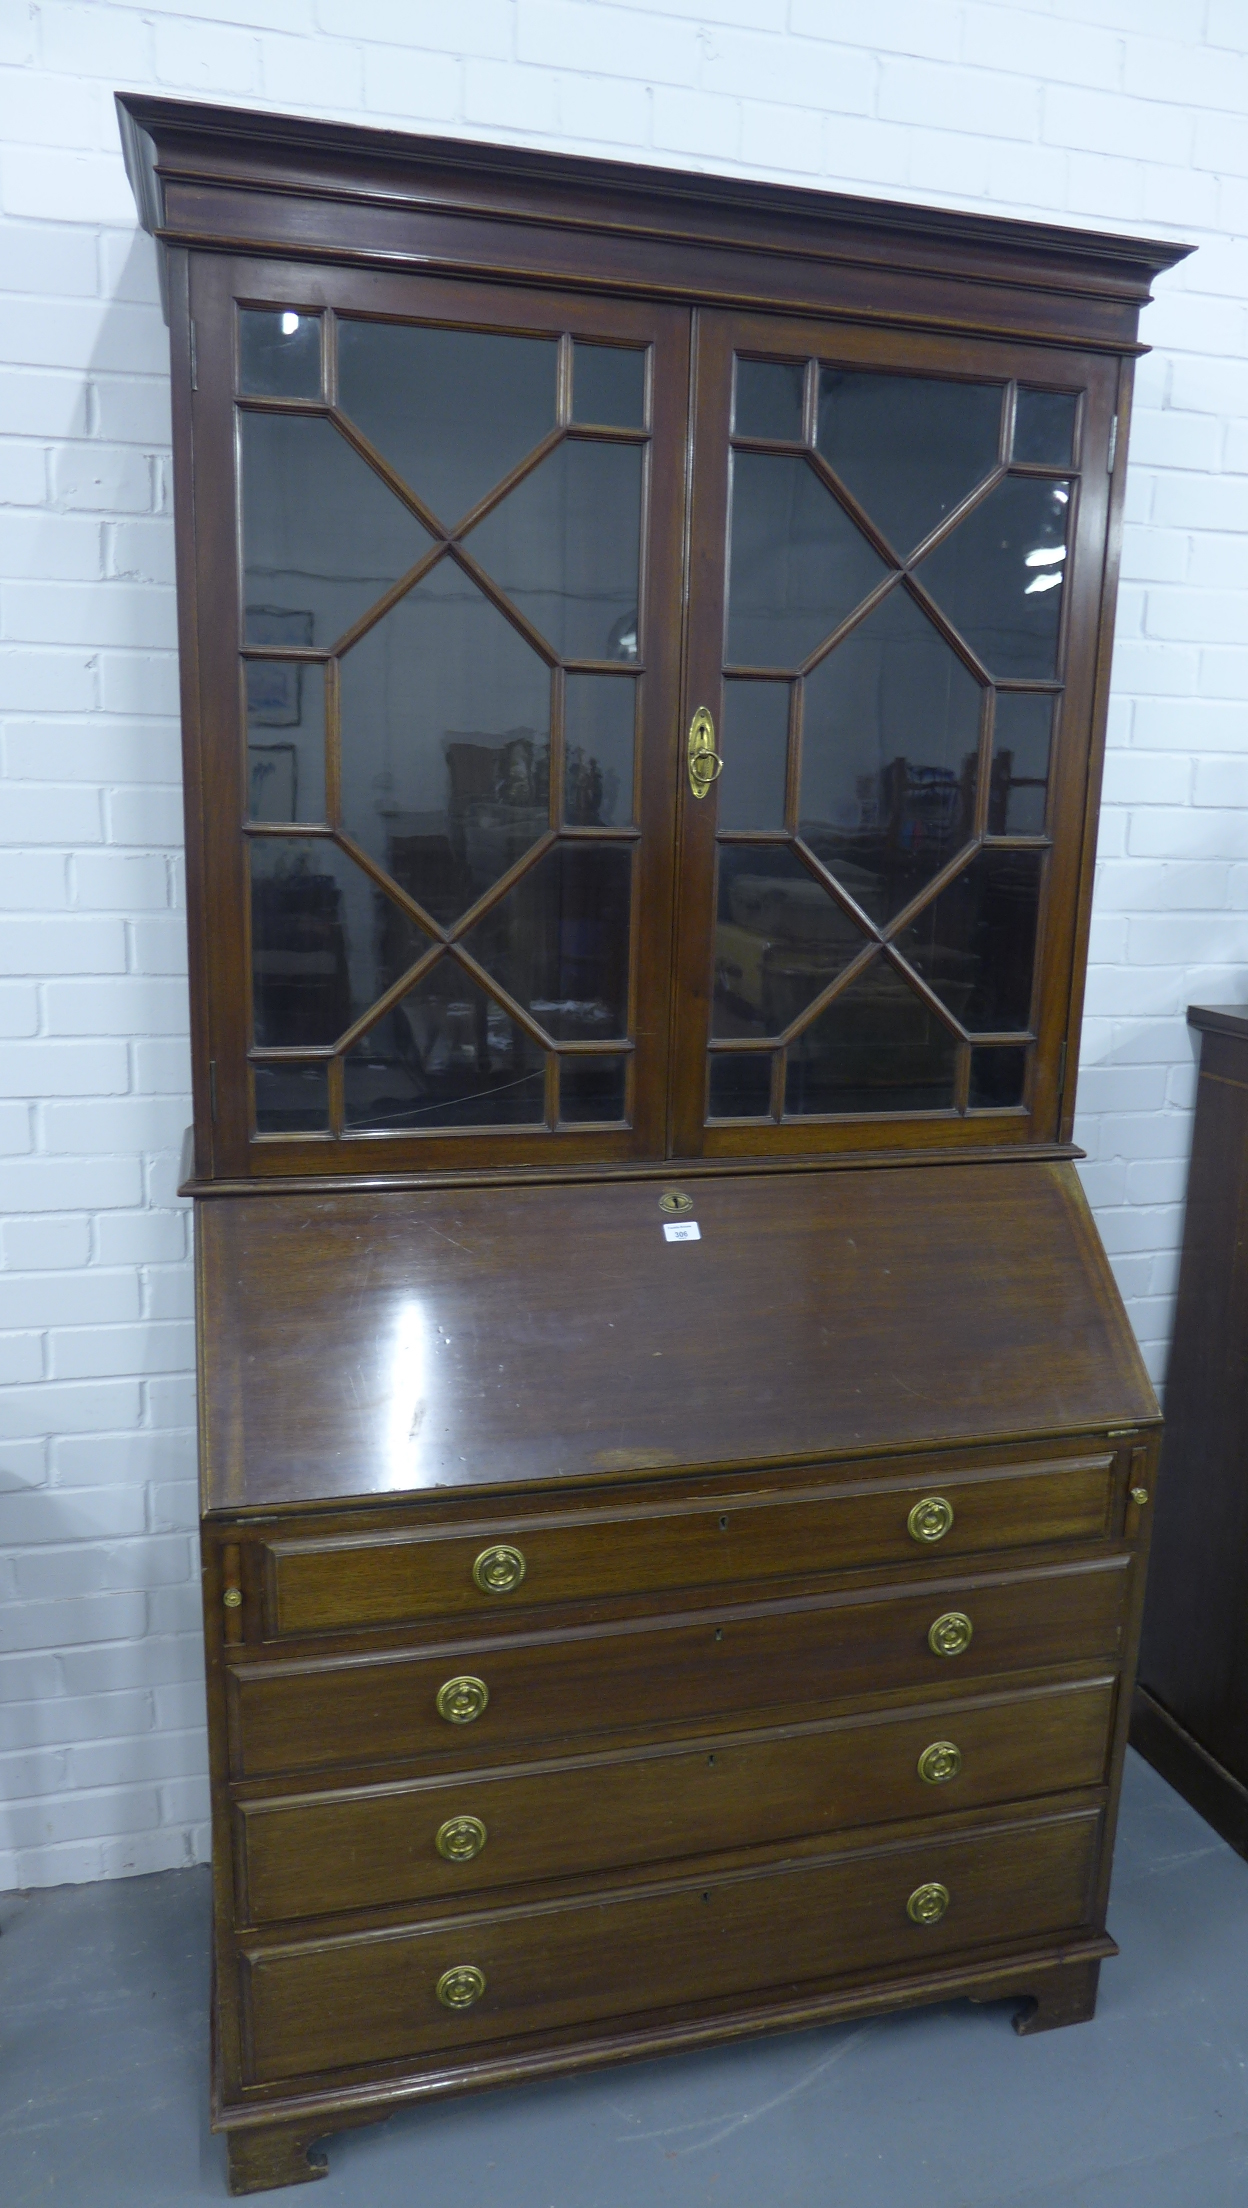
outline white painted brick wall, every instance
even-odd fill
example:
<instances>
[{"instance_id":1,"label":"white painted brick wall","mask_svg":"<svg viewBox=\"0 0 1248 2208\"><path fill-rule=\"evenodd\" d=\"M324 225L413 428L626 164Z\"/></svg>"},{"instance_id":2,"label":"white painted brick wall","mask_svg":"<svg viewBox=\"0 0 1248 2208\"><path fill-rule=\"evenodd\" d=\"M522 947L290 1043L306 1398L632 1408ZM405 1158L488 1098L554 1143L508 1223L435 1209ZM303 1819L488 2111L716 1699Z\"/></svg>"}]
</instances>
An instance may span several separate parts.
<instances>
[{"instance_id":1,"label":"white painted brick wall","mask_svg":"<svg viewBox=\"0 0 1248 2208\"><path fill-rule=\"evenodd\" d=\"M185 1212L175 1199L176 1149L187 1106L166 353L151 245L137 230L117 144L111 93L117 85L655 160L1195 239L1201 251L1161 285L1139 381L1078 1136L1089 1152L1085 1181L1148 1359L1160 1377L1171 1314L1193 1090L1188 1001L1248 998L1248 3L1234 0L647 0L16 0L0 0L0 843L0 1602L0 1886L114 1876L197 1860L206 1850L201 1670L196 1625L190 1303Z\"/></svg>"}]
</instances>

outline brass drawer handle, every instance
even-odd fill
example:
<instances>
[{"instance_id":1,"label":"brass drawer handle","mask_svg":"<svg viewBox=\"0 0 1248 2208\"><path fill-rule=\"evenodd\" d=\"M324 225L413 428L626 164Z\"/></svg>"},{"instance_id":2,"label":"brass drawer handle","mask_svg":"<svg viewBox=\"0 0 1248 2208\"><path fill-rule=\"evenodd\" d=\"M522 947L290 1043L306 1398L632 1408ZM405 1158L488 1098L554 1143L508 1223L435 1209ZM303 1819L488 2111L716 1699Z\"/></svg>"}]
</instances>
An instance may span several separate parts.
<instances>
[{"instance_id":1,"label":"brass drawer handle","mask_svg":"<svg viewBox=\"0 0 1248 2208\"><path fill-rule=\"evenodd\" d=\"M453 2010L467 2009L477 2001L486 1988L486 1977L478 1966L469 1963L447 1968L439 1977L436 1984L437 1999L446 2007Z\"/></svg>"},{"instance_id":2,"label":"brass drawer handle","mask_svg":"<svg viewBox=\"0 0 1248 2208\"><path fill-rule=\"evenodd\" d=\"M936 1785L948 1782L957 1777L962 1765L961 1750L951 1741L939 1740L931 1743L918 1758L917 1771L920 1778L925 1784Z\"/></svg>"},{"instance_id":3,"label":"brass drawer handle","mask_svg":"<svg viewBox=\"0 0 1248 2208\"><path fill-rule=\"evenodd\" d=\"M715 733L713 719L708 709L700 706L694 713L689 729L687 744L687 765L689 782L693 796L697 799L703 799L722 770L723 762L715 747Z\"/></svg>"},{"instance_id":4,"label":"brass drawer handle","mask_svg":"<svg viewBox=\"0 0 1248 2208\"><path fill-rule=\"evenodd\" d=\"M952 1527L954 1520L953 1508L944 1496L930 1496L922 1499L911 1508L907 1520L907 1529L910 1537L918 1543L931 1544L941 1540Z\"/></svg>"},{"instance_id":5,"label":"brass drawer handle","mask_svg":"<svg viewBox=\"0 0 1248 2208\"><path fill-rule=\"evenodd\" d=\"M973 1633L972 1622L966 1614L959 1611L950 1611L937 1617L928 1631L928 1644L933 1653L943 1657L954 1657L964 1652L970 1645Z\"/></svg>"},{"instance_id":6,"label":"brass drawer handle","mask_svg":"<svg viewBox=\"0 0 1248 2208\"><path fill-rule=\"evenodd\" d=\"M929 1926L938 1923L949 1908L950 1896L948 1889L940 1882L932 1881L920 1885L910 1895L906 1905L908 1917L918 1926Z\"/></svg>"},{"instance_id":7,"label":"brass drawer handle","mask_svg":"<svg viewBox=\"0 0 1248 2208\"><path fill-rule=\"evenodd\" d=\"M489 1690L481 1679L470 1675L460 1675L447 1680L438 1691L436 1705L439 1716L451 1724L466 1724L474 1721L485 1711L489 1698Z\"/></svg>"},{"instance_id":8,"label":"brass drawer handle","mask_svg":"<svg viewBox=\"0 0 1248 2208\"><path fill-rule=\"evenodd\" d=\"M1141 1486L1133 1486L1130 1491L1130 1499L1139 1508L1143 1508L1149 1500L1149 1493L1147 1489Z\"/></svg>"},{"instance_id":9,"label":"brass drawer handle","mask_svg":"<svg viewBox=\"0 0 1248 2208\"><path fill-rule=\"evenodd\" d=\"M473 1579L479 1589L488 1594L508 1593L518 1587L526 1575L526 1561L522 1552L516 1547L506 1544L497 1544L483 1550L476 1558L472 1570Z\"/></svg>"},{"instance_id":10,"label":"brass drawer handle","mask_svg":"<svg viewBox=\"0 0 1248 2208\"><path fill-rule=\"evenodd\" d=\"M447 1861L457 1863L470 1861L480 1853L487 1839L487 1828L480 1818L465 1813L444 1821L437 1831L435 1843L438 1853Z\"/></svg>"}]
</instances>

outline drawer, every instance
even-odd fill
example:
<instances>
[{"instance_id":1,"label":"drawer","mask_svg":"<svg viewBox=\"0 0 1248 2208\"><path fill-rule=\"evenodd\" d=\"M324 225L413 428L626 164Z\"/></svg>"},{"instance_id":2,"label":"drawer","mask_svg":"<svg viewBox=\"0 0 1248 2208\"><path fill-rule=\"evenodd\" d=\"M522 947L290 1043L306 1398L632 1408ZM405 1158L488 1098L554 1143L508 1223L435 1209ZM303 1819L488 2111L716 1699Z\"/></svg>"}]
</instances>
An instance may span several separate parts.
<instances>
[{"instance_id":1,"label":"drawer","mask_svg":"<svg viewBox=\"0 0 1248 2208\"><path fill-rule=\"evenodd\" d=\"M496 1611L502 1606L622 1596L907 1563L918 1555L969 1556L993 1550L1104 1538L1110 1529L1114 1459L1108 1455L832 1485L826 1481L786 1493L742 1493L740 1486L691 1501L482 1521L470 1527L273 1540L264 1544L266 1630L279 1637Z\"/></svg>"},{"instance_id":2,"label":"drawer","mask_svg":"<svg viewBox=\"0 0 1248 2208\"><path fill-rule=\"evenodd\" d=\"M477 1890L752 1847L778 1840L1085 1789L1104 1780L1116 1682L1104 1679L1013 1695L942 1702L921 1711L857 1717L614 1756L589 1756L495 1771L239 1804L235 1811L236 1846L247 1918L255 1923L470 1894Z\"/></svg>"},{"instance_id":3,"label":"drawer","mask_svg":"<svg viewBox=\"0 0 1248 2208\"><path fill-rule=\"evenodd\" d=\"M1075 1931L1088 1920L1098 1852L1100 1812L1089 1810L854 1853L820 1853L744 1871L435 1922L246 1953L241 1963L253 2082L262 2084L359 2065L435 2056L445 2063L488 2042L659 2016L665 2009L765 1995L782 2000L816 1984L901 1968L914 1973L1000 1942L1041 1941Z\"/></svg>"},{"instance_id":4,"label":"drawer","mask_svg":"<svg viewBox=\"0 0 1248 2208\"><path fill-rule=\"evenodd\" d=\"M429 1651L247 1662L229 1673L231 1752L237 1777L470 1749L507 1753L518 1744L615 1728L654 1725L916 1686L947 1692L953 1681L1039 1666L1113 1659L1119 1650L1130 1556L1118 1555L1083 1564L882 1589L574 1630L455 1644ZM953 1655L937 1653L928 1636L949 1612L970 1620L970 1645ZM480 1711L461 1722L438 1712L442 1709Z\"/></svg>"}]
</instances>

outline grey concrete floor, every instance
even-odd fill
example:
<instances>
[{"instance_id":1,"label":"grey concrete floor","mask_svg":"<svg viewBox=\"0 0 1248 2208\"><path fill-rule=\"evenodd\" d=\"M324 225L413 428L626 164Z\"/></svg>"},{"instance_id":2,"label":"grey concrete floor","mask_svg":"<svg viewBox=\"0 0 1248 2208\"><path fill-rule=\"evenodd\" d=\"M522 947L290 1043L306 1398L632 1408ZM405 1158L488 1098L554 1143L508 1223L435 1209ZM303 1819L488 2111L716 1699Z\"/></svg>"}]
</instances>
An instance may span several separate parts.
<instances>
[{"instance_id":1,"label":"grey concrete floor","mask_svg":"<svg viewBox=\"0 0 1248 2208\"><path fill-rule=\"evenodd\" d=\"M960 2005L830 2028L441 2104L331 2141L329 2178L285 2197L326 2208L401 2208L454 2201L456 2208L1245 2208L1248 2203L1248 1868L1149 1768L1130 1759L1110 1916L1123 1955L1104 1967L1095 2021L1022 2041L1009 2029L1010 2008ZM208 1880L197 1871L0 1898L0 2199L10 2208L183 2208L226 2199L223 2148L206 2130Z\"/></svg>"}]
</instances>

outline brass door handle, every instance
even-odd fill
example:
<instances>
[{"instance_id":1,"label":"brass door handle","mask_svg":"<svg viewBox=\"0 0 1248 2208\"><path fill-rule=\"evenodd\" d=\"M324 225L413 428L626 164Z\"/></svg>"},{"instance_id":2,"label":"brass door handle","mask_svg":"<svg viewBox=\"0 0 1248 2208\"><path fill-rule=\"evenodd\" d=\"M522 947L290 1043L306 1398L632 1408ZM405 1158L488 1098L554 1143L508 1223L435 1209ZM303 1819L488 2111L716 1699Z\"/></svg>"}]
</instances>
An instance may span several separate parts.
<instances>
[{"instance_id":1,"label":"brass door handle","mask_svg":"<svg viewBox=\"0 0 1248 2208\"><path fill-rule=\"evenodd\" d=\"M700 706L695 712L690 724L687 743L687 764L690 787L695 799L703 799L722 770L723 761L715 748L715 731L712 717L708 709Z\"/></svg>"}]
</instances>

